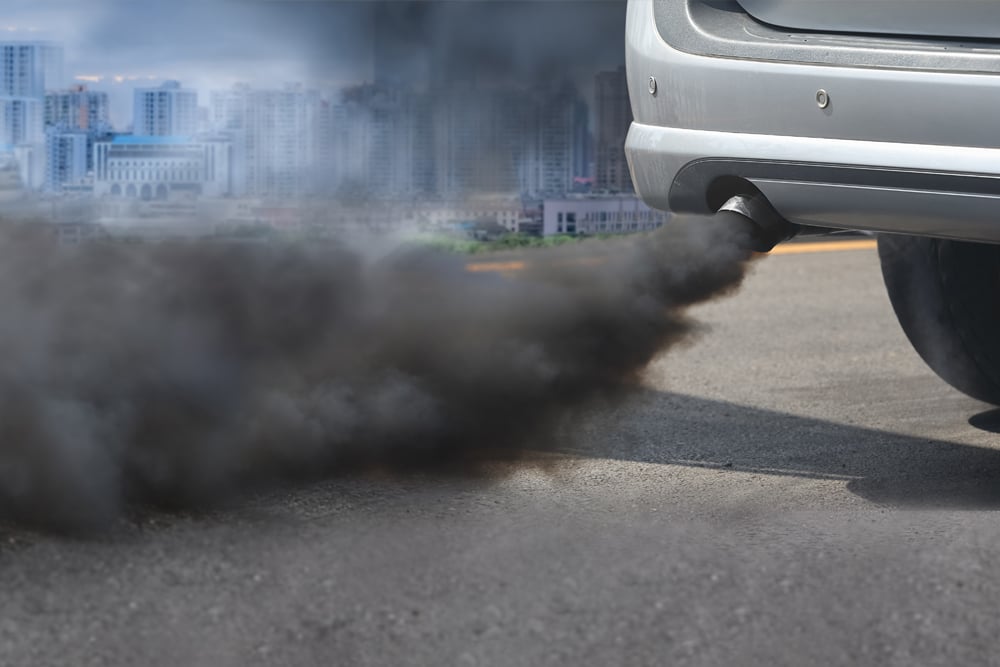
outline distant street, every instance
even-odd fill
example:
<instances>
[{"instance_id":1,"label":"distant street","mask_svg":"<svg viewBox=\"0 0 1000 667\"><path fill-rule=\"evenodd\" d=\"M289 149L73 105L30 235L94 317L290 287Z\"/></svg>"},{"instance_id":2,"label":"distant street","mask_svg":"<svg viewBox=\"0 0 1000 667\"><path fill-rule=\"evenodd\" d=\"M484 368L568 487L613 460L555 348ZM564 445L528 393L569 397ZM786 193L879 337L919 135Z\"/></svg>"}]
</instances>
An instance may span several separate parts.
<instances>
[{"instance_id":1,"label":"distant street","mask_svg":"<svg viewBox=\"0 0 1000 667\"><path fill-rule=\"evenodd\" d=\"M661 665L1000 664L996 648L1000 545L1000 413L954 392L921 363L895 322L869 240L854 236L844 245L783 250L758 262L741 292L691 312L706 329L698 339L653 363L635 399L593 414L568 436L561 453L491 481L432 475L347 478L267 494L207 513L150 515L99 538L74 540L0 528L0 665L526 665Z\"/></svg>"}]
</instances>

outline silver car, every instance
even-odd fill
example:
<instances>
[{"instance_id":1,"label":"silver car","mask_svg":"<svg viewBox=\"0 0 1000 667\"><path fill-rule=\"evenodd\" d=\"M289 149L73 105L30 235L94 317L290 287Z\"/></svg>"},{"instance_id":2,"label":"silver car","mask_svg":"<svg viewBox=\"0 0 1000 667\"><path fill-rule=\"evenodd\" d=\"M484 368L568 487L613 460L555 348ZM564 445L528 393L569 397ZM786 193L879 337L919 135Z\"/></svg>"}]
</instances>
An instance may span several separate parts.
<instances>
[{"instance_id":1,"label":"silver car","mask_svg":"<svg viewBox=\"0 0 1000 667\"><path fill-rule=\"evenodd\" d=\"M653 207L682 212L737 214L753 219L772 243L798 230L826 228L880 231L878 245L886 285L900 323L919 354L947 382L973 397L1000 405L1000 244L1000 189L1000 0L628 0L626 41L629 90L634 117L625 146L637 192Z\"/></svg>"}]
</instances>

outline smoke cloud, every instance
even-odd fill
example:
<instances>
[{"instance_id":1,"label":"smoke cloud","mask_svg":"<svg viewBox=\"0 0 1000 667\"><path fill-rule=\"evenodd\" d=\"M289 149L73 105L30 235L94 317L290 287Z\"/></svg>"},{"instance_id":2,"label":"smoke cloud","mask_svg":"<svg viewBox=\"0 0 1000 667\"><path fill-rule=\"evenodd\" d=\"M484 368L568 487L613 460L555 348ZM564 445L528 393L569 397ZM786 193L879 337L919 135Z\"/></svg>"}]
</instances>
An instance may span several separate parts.
<instances>
[{"instance_id":1,"label":"smoke cloud","mask_svg":"<svg viewBox=\"0 0 1000 667\"><path fill-rule=\"evenodd\" d=\"M656 234L527 253L523 270L506 274L467 271L467 258L408 246L374 254L331 243L168 243L140 245L109 243L61 247L40 225L8 224L0 228L0 470L0 517L63 530L99 528L134 506L191 507L253 487L365 467L467 463L552 445L553 428L594 402L623 396L652 357L693 331L684 308L738 286L748 259L746 231L703 219L676 219Z\"/></svg>"},{"instance_id":2,"label":"smoke cloud","mask_svg":"<svg viewBox=\"0 0 1000 667\"><path fill-rule=\"evenodd\" d=\"M492 0L485 2L429 2L417 1L373 2L373 35L375 78L395 79L401 82L427 82L438 88L464 81L548 86L567 79L581 85L588 85L596 71L625 64L624 41L625 3L621 0L574 0L559 2L544 0Z\"/></svg>"}]
</instances>

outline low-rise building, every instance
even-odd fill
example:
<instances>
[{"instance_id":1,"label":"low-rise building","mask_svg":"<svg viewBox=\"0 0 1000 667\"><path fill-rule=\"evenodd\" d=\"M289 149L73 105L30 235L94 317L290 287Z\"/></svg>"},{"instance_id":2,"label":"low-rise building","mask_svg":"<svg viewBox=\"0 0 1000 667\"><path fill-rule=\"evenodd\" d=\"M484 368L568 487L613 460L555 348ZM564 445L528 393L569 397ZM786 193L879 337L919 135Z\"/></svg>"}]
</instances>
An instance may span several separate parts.
<instances>
[{"instance_id":1,"label":"low-rise building","mask_svg":"<svg viewBox=\"0 0 1000 667\"><path fill-rule=\"evenodd\" d=\"M453 202L426 202L413 205L412 212L416 225L421 228L431 230L449 228L457 223L467 223L471 222L486 223L499 226L510 232L516 232L518 228L518 221L523 218L523 206L518 198L487 198L483 197Z\"/></svg>"},{"instance_id":2,"label":"low-rise building","mask_svg":"<svg viewBox=\"0 0 1000 667\"><path fill-rule=\"evenodd\" d=\"M543 235L548 236L561 234L578 235L615 234L652 230L662 226L669 216L667 212L651 209L637 197L628 195L618 196L589 195L557 199L546 199L543 204Z\"/></svg>"},{"instance_id":3,"label":"low-rise building","mask_svg":"<svg viewBox=\"0 0 1000 667\"><path fill-rule=\"evenodd\" d=\"M228 196L232 194L231 143L221 140L195 140L185 137L120 135L110 141L94 143L94 194L99 197L137 199L141 200Z\"/></svg>"}]
</instances>

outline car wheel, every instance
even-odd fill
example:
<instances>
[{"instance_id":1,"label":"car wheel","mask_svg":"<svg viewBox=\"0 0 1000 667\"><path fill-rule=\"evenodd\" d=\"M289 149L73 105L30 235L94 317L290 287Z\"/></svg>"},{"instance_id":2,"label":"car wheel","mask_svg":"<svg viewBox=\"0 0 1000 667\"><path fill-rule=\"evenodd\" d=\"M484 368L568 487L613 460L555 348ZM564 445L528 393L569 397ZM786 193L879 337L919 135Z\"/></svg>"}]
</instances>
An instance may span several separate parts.
<instances>
[{"instance_id":1,"label":"car wheel","mask_svg":"<svg viewBox=\"0 0 1000 667\"><path fill-rule=\"evenodd\" d=\"M979 400L1000 405L1000 245L996 245L898 235L879 235L878 249L884 279L891 302L902 328L919 355L943 379L957 389Z\"/></svg>"}]
</instances>

